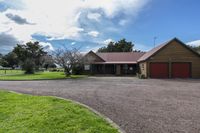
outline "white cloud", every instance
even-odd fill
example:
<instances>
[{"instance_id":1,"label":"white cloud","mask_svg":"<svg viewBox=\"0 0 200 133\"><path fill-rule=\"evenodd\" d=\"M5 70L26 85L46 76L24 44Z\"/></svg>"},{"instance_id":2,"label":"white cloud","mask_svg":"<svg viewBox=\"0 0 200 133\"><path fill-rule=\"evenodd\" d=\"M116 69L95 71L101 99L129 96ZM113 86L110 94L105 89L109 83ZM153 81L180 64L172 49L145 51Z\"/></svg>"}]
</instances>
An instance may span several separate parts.
<instances>
[{"instance_id":1,"label":"white cloud","mask_svg":"<svg viewBox=\"0 0 200 133\"><path fill-rule=\"evenodd\" d=\"M119 25L124 26L128 23L128 20L124 19L119 21Z\"/></svg>"},{"instance_id":2,"label":"white cloud","mask_svg":"<svg viewBox=\"0 0 200 133\"><path fill-rule=\"evenodd\" d=\"M197 41L188 42L187 44L191 46L200 46L200 40L195 40Z\"/></svg>"},{"instance_id":3,"label":"white cloud","mask_svg":"<svg viewBox=\"0 0 200 133\"><path fill-rule=\"evenodd\" d=\"M141 8L142 7L149 1L147 0L108 0L110 1L106 0L100 0L102 1L96 0L86 0L84 1L85 7L95 9L103 9L103 10L107 17L112 18L116 16L119 12L123 12L124 14L135 15L136 15Z\"/></svg>"},{"instance_id":4,"label":"white cloud","mask_svg":"<svg viewBox=\"0 0 200 133\"><path fill-rule=\"evenodd\" d=\"M38 0L19 0L15 1L12 1L12 6L16 5L18 7L24 7L20 9L11 8L3 12L0 12L0 32L6 32L12 35L20 41L26 42L32 40L32 35L37 34L48 36L50 40L59 39L72 39L76 40L80 39L85 27L80 26L79 18L83 10L91 11L95 10L95 13L89 13L87 17L96 21L99 21L102 17L101 13L104 15L104 19L107 19L107 21L112 21L112 18L116 17L120 13L130 16L137 16L138 13L147 2L149 0L100 0L102 1L96 0ZM30 22L35 24L33 25L21 25L9 19L5 15L7 14L13 14ZM98 29L93 29L95 30L88 33L91 36L98 37L100 32L94 31ZM3 2L8 2L7 0ZM104 28L109 28L108 26ZM11 1L9 0L9 4Z\"/></svg>"},{"instance_id":5,"label":"white cloud","mask_svg":"<svg viewBox=\"0 0 200 133\"><path fill-rule=\"evenodd\" d=\"M50 52L50 51L54 51L54 48L51 43L45 42L40 42L39 44L45 49L43 50Z\"/></svg>"},{"instance_id":6,"label":"white cloud","mask_svg":"<svg viewBox=\"0 0 200 133\"><path fill-rule=\"evenodd\" d=\"M98 37L100 33L96 31L92 31L88 32L88 36L89 35L93 37Z\"/></svg>"},{"instance_id":7,"label":"white cloud","mask_svg":"<svg viewBox=\"0 0 200 133\"><path fill-rule=\"evenodd\" d=\"M99 23L101 16L101 14L99 13L88 13L87 18L93 20L98 21Z\"/></svg>"},{"instance_id":8,"label":"white cloud","mask_svg":"<svg viewBox=\"0 0 200 133\"><path fill-rule=\"evenodd\" d=\"M71 45L75 45L76 43L77 42L72 42Z\"/></svg>"},{"instance_id":9,"label":"white cloud","mask_svg":"<svg viewBox=\"0 0 200 133\"><path fill-rule=\"evenodd\" d=\"M103 44L107 44L106 45L110 43L111 42L116 42L112 39L108 39L104 41L103 40Z\"/></svg>"}]
</instances>

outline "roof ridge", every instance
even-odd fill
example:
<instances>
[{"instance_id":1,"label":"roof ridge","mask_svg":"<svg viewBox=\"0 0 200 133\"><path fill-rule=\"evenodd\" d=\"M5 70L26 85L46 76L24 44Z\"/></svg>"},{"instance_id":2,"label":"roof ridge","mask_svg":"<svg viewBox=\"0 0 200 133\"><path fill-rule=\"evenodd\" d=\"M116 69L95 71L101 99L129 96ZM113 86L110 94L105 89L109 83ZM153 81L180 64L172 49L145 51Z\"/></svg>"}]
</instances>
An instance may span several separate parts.
<instances>
[{"instance_id":1,"label":"roof ridge","mask_svg":"<svg viewBox=\"0 0 200 133\"><path fill-rule=\"evenodd\" d=\"M117 53L124 53L122 54L129 53L147 53L143 51L140 52L134 51L132 52L95 52L98 53L103 53L101 54L108 53L106 54L110 53L108 54Z\"/></svg>"}]
</instances>

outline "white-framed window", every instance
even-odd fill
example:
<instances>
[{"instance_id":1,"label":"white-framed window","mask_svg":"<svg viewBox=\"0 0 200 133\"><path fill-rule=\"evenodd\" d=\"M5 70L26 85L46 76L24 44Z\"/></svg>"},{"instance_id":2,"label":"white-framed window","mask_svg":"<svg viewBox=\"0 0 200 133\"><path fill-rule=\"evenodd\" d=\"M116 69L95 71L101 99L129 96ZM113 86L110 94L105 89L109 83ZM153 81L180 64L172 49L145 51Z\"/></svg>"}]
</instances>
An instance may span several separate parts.
<instances>
[{"instance_id":1,"label":"white-framed window","mask_svg":"<svg viewBox=\"0 0 200 133\"><path fill-rule=\"evenodd\" d=\"M84 70L90 70L90 65L84 65Z\"/></svg>"}]
</instances>

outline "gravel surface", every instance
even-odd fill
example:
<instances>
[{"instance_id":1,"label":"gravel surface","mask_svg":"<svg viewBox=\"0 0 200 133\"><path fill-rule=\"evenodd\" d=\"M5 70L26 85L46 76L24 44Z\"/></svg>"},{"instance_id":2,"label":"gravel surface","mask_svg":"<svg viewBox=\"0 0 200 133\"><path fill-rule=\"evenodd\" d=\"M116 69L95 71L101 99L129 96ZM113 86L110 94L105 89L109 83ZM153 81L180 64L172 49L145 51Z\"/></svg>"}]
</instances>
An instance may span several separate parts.
<instances>
[{"instance_id":1,"label":"gravel surface","mask_svg":"<svg viewBox=\"0 0 200 133\"><path fill-rule=\"evenodd\" d=\"M91 107L108 117L120 126L124 130L128 133L200 133L200 80L159 80L153 79L143 80L131 77L90 77L90 78L75 80L60 80L38 81L0 81L0 88L28 94L57 96L78 101Z\"/></svg>"}]
</instances>

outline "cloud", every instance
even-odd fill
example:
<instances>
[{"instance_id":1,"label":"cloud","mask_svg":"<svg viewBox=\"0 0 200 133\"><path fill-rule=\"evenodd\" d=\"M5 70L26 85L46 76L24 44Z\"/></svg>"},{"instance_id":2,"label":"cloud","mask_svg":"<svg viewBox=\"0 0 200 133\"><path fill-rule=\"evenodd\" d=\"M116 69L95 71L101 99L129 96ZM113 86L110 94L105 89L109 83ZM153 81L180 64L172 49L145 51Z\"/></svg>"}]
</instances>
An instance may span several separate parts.
<instances>
[{"instance_id":1,"label":"cloud","mask_svg":"<svg viewBox=\"0 0 200 133\"><path fill-rule=\"evenodd\" d=\"M200 40L195 40L197 41L188 42L187 44L191 46L200 46Z\"/></svg>"},{"instance_id":2,"label":"cloud","mask_svg":"<svg viewBox=\"0 0 200 133\"><path fill-rule=\"evenodd\" d=\"M112 39L108 39L104 41L103 40L103 44L107 44L106 45L110 43L111 42L116 42Z\"/></svg>"},{"instance_id":3,"label":"cloud","mask_svg":"<svg viewBox=\"0 0 200 133\"><path fill-rule=\"evenodd\" d=\"M13 0L15 1L11 0L0 0L0 12L4 11L10 8L11 9L16 9L14 10L22 9L23 8L23 4L21 0Z\"/></svg>"},{"instance_id":4,"label":"cloud","mask_svg":"<svg viewBox=\"0 0 200 133\"><path fill-rule=\"evenodd\" d=\"M101 17L101 14L99 13L88 13L87 18L91 20L94 20L99 22Z\"/></svg>"},{"instance_id":5,"label":"cloud","mask_svg":"<svg viewBox=\"0 0 200 133\"><path fill-rule=\"evenodd\" d=\"M0 36L0 53L3 53L4 54L10 51L10 49L11 49L18 43L20 42L12 35L4 33L1 33Z\"/></svg>"},{"instance_id":6,"label":"cloud","mask_svg":"<svg viewBox=\"0 0 200 133\"><path fill-rule=\"evenodd\" d=\"M77 42L72 42L71 45L75 45L76 43Z\"/></svg>"},{"instance_id":7,"label":"cloud","mask_svg":"<svg viewBox=\"0 0 200 133\"><path fill-rule=\"evenodd\" d=\"M6 15L8 18L16 23L21 25L26 24L32 24L34 23L29 23L26 19L21 17L22 16L16 15L14 15L10 13L7 13Z\"/></svg>"},{"instance_id":8,"label":"cloud","mask_svg":"<svg viewBox=\"0 0 200 133\"><path fill-rule=\"evenodd\" d=\"M126 19L121 20L119 21L119 25L124 26L128 23L128 20Z\"/></svg>"},{"instance_id":9,"label":"cloud","mask_svg":"<svg viewBox=\"0 0 200 133\"><path fill-rule=\"evenodd\" d=\"M102 9L102 10L108 18L112 18L119 14L120 12L127 15L136 15L141 8L142 7L149 1L147 0L116 0L100 0L102 1L96 0L86 0L84 1L85 7L95 9Z\"/></svg>"},{"instance_id":10,"label":"cloud","mask_svg":"<svg viewBox=\"0 0 200 133\"><path fill-rule=\"evenodd\" d=\"M54 51L54 48L51 43L45 42L40 42L39 44L43 47L45 51L49 52Z\"/></svg>"},{"instance_id":11,"label":"cloud","mask_svg":"<svg viewBox=\"0 0 200 133\"><path fill-rule=\"evenodd\" d=\"M88 32L88 36L89 35L93 37L98 37L100 33L96 31L92 31Z\"/></svg>"},{"instance_id":12,"label":"cloud","mask_svg":"<svg viewBox=\"0 0 200 133\"><path fill-rule=\"evenodd\" d=\"M74 40L87 40L86 34L94 38L98 39L102 36L99 36L99 31L104 38L107 33L116 31L119 29L118 24L115 24L115 18L120 16L127 16L134 19L138 14L141 9L146 5L149 0L100 0L75 0L71 1L67 0L14 0L1 0L8 8L0 13L0 33L5 31L9 34L16 38L20 41L26 42L32 40L33 38L32 36L36 34L41 35L47 37L51 40L69 39ZM80 18L85 11L88 24L82 23ZM34 21L35 25L34 25L29 23ZM99 23L100 19L103 23ZM92 23L89 22L92 21Z\"/></svg>"}]
</instances>

